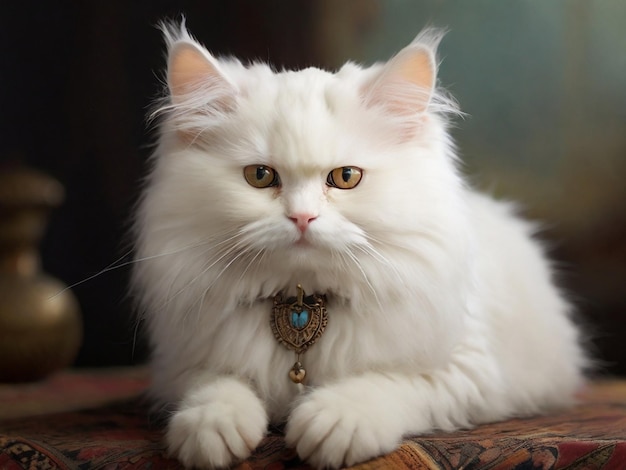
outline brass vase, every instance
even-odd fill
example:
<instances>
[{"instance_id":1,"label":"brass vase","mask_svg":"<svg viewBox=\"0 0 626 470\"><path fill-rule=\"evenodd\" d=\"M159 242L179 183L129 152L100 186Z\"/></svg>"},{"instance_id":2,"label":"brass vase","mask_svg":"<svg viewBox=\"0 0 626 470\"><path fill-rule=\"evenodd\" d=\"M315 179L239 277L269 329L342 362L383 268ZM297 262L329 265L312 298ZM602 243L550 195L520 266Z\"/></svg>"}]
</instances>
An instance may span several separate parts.
<instances>
[{"instance_id":1,"label":"brass vase","mask_svg":"<svg viewBox=\"0 0 626 470\"><path fill-rule=\"evenodd\" d=\"M22 167L14 168L0 168L0 382L19 382L36 380L71 364L75 358L82 340L82 324L76 299L63 283L41 272L38 249L38 244L44 232L50 210L60 205L64 196L63 186L55 180L39 172Z\"/></svg>"}]
</instances>

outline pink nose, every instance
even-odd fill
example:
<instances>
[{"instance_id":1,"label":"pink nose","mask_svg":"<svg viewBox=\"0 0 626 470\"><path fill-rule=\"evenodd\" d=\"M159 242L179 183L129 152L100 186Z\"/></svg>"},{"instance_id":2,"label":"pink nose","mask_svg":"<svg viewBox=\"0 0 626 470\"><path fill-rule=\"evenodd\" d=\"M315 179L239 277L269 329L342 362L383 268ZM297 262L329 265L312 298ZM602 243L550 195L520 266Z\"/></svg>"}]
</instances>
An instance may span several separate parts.
<instances>
[{"instance_id":1,"label":"pink nose","mask_svg":"<svg viewBox=\"0 0 626 470\"><path fill-rule=\"evenodd\" d=\"M297 213L287 217L296 224L296 226L301 233L304 233L307 229L310 223L315 220L317 216L307 213Z\"/></svg>"}]
</instances>

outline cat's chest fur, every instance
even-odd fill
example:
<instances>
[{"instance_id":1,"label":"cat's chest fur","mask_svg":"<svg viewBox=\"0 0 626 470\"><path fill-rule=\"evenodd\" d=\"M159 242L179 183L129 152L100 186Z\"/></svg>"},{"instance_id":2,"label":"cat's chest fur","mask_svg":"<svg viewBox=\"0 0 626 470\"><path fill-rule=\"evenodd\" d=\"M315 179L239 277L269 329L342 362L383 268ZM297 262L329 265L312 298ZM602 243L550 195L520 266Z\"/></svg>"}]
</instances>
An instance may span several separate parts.
<instances>
[{"instance_id":1,"label":"cat's chest fur","mask_svg":"<svg viewBox=\"0 0 626 470\"><path fill-rule=\"evenodd\" d=\"M409 296L378 300L373 294L367 295L357 303L330 293L327 300L328 323L323 334L299 359L306 371L305 387L318 387L367 370L386 370L421 369L425 371L449 359L450 349L442 348L426 350L423 332L431 328L430 322L419 310L424 309ZM278 341L271 328L273 299L268 298L238 304L216 316L208 299L202 314L207 325L201 328L196 324L179 330L186 337L178 342L185 350L182 354L203 369L221 375L234 373L252 382L260 397L268 405L268 413L272 421L279 422L285 419L294 401L305 389L289 380L289 372L298 358L296 354ZM440 346L447 341L441 336ZM340 293L342 288L335 286Z\"/></svg>"}]
</instances>

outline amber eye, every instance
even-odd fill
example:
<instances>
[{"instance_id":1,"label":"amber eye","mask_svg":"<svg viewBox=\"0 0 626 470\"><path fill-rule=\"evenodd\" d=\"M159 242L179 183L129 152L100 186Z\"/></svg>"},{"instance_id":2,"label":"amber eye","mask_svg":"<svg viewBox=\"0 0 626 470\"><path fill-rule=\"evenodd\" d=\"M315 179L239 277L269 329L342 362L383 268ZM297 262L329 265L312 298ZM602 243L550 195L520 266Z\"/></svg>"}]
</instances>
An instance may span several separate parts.
<instances>
[{"instance_id":1,"label":"amber eye","mask_svg":"<svg viewBox=\"0 0 626 470\"><path fill-rule=\"evenodd\" d=\"M244 176L247 182L252 186L258 188L263 188L279 186L280 184L279 174L273 168L263 165L249 165L244 168Z\"/></svg>"},{"instance_id":2,"label":"amber eye","mask_svg":"<svg viewBox=\"0 0 626 470\"><path fill-rule=\"evenodd\" d=\"M363 172L359 167L347 166L334 169L328 174L327 183L330 186L341 189L352 189L358 185L362 178Z\"/></svg>"}]
</instances>

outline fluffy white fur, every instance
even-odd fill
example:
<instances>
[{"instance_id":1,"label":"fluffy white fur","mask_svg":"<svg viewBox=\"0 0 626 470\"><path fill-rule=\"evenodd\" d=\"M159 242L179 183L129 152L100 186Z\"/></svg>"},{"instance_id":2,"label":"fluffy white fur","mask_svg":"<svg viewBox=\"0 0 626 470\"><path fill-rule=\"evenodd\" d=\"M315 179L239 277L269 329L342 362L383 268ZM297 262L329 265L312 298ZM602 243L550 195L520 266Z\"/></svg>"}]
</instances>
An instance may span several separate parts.
<instances>
[{"instance_id":1,"label":"fluffy white fur","mask_svg":"<svg viewBox=\"0 0 626 470\"><path fill-rule=\"evenodd\" d=\"M357 463L394 449L405 435L458 428L517 415L526 415L569 403L581 380L585 358L566 302L553 283L551 270L538 243L532 239L533 227L515 216L511 206L478 194L462 180L446 126L446 114L456 111L451 101L435 88L437 31L427 30L387 64L364 68L348 63L335 74L317 69L275 72L265 65L215 59L182 28L165 28L169 48L168 97L160 109L160 139L136 222L137 254L133 283L148 327L152 347L153 395L158 406L174 408L166 434L170 451L186 465L206 468L225 467L247 457L261 441L269 422L287 422L286 439L302 458L321 468ZM329 323L325 334L302 358L307 371L307 386L296 386L287 376L295 355L275 341L270 328L271 298L280 291L293 296L298 282L308 291L328 294ZM244 180L243 167L255 164L267 165L280 173L279 188L255 189ZM354 189L342 190L325 185L330 170L349 165L364 169L363 181ZM316 216L302 235L290 218L296 213Z\"/></svg>"}]
</instances>

